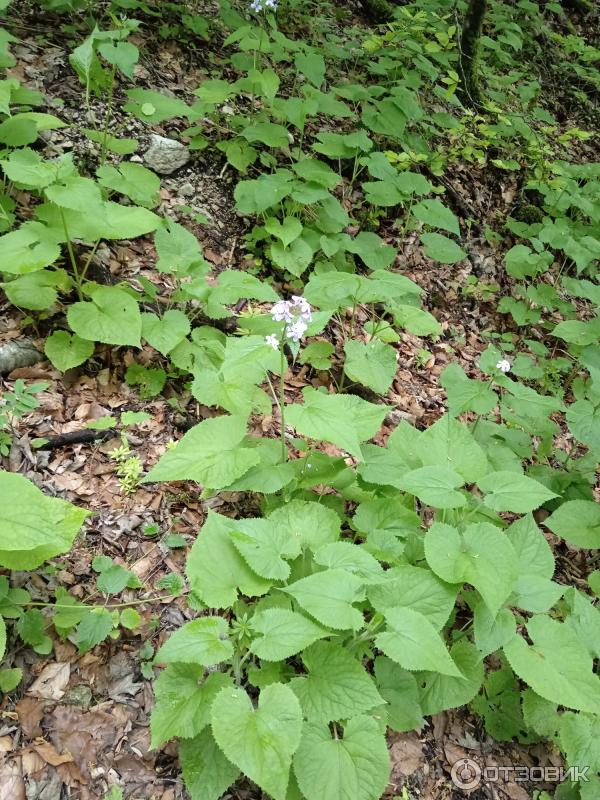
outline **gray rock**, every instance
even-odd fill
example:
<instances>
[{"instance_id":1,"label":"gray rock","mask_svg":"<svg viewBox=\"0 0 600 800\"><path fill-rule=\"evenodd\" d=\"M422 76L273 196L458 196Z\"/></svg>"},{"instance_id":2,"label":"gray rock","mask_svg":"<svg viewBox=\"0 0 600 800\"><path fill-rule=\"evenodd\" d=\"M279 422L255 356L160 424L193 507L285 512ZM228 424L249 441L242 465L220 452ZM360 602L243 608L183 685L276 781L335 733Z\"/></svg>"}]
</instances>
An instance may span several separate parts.
<instances>
[{"instance_id":1,"label":"gray rock","mask_svg":"<svg viewBox=\"0 0 600 800\"><path fill-rule=\"evenodd\" d=\"M144 159L147 165L157 173L167 175L172 173L188 162L190 154L186 146L175 140L154 134L151 137L151 142L150 146L144 155Z\"/></svg>"},{"instance_id":2,"label":"gray rock","mask_svg":"<svg viewBox=\"0 0 600 800\"><path fill-rule=\"evenodd\" d=\"M179 190L179 194L184 197L191 197L195 194L195 190L193 185L189 181L180 186Z\"/></svg>"}]
</instances>

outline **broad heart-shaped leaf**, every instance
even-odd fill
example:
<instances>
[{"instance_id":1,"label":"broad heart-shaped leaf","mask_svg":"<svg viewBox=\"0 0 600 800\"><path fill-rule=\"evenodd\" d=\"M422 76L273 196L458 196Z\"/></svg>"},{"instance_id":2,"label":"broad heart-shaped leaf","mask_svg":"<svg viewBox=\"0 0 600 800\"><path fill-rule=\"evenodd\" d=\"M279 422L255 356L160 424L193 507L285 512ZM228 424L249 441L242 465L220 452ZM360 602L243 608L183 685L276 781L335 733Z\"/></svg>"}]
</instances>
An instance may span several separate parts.
<instances>
[{"instance_id":1,"label":"broad heart-shaped leaf","mask_svg":"<svg viewBox=\"0 0 600 800\"><path fill-rule=\"evenodd\" d=\"M462 534L452 527L442 523L434 523L427 532L425 538L425 556L430 567L441 579L451 583L470 583L478 590L493 616L507 599L513 587L518 568L516 554L507 536L497 528L488 523L470 524Z\"/></svg>"},{"instance_id":2,"label":"broad heart-shaped leaf","mask_svg":"<svg viewBox=\"0 0 600 800\"><path fill-rule=\"evenodd\" d=\"M264 578L276 580L286 580L290 574L290 566L284 559L294 558L300 554L301 546L299 537L290 535L288 530L268 519L258 518L247 518L231 522L229 534L233 544L255 573Z\"/></svg>"},{"instance_id":3,"label":"broad heart-shaped leaf","mask_svg":"<svg viewBox=\"0 0 600 800\"><path fill-rule=\"evenodd\" d=\"M271 583L255 575L235 548L229 536L230 520L209 510L208 517L190 551L186 565L186 572L192 589L208 607L223 608L233 605L237 597L238 589L244 594L250 597L264 595L270 587Z\"/></svg>"},{"instance_id":4,"label":"broad heart-shaped leaf","mask_svg":"<svg viewBox=\"0 0 600 800\"><path fill-rule=\"evenodd\" d=\"M205 669L198 665L174 663L163 670L153 685L155 701L151 716L151 748L157 748L170 739L177 736L183 739L194 737L210 724L210 711L213 700L220 690L232 685L232 679L223 673L217 672L210 673L203 681Z\"/></svg>"},{"instance_id":5,"label":"broad heart-shaped leaf","mask_svg":"<svg viewBox=\"0 0 600 800\"><path fill-rule=\"evenodd\" d=\"M32 483L21 475L0 471L0 564L10 569L21 570L28 570L36 568L46 560L69 550L81 526L89 513L63 500L46 496Z\"/></svg>"},{"instance_id":6,"label":"broad heart-shaped leaf","mask_svg":"<svg viewBox=\"0 0 600 800\"><path fill-rule=\"evenodd\" d=\"M593 671L593 660L584 643L567 623L561 623L545 615L535 615L527 622L527 632L533 644L529 645L519 634L504 645L504 652L514 672L543 698L567 707L596 714L600 714L600 679Z\"/></svg>"},{"instance_id":7,"label":"broad heart-shaped leaf","mask_svg":"<svg viewBox=\"0 0 600 800\"><path fill-rule=\"evenodd\" d=\"M314 439L328 441L347 451L357 458L361 458L360 443L373 437L379 429L388 410L386 406L375 405L355 396L325 394L310 387L303 390L304 404L286 405L286 420L301 434Z\"/></svg>"},{"instance_id":8,"label":"broad heart-shaped leaf","mask_svg":"<svg viewBox=\"0 0 600 800\"><path fill-rule=\"evenodd\" d=\"M321 547L329 543L334 542L339 538L341 524L339 516L331 509L319 503L295 499L279 507L269 515L268 519L286 530L290 538L299 540L303 548L307 547L315 552Z\"/></svg>"},{"instance_id":9,"label":"broad heart-shaped leaf","mask_svg":"<svg viewBox=\"0 0 600 800\"><path fill-rule=\"evenodd\" d=\"M507 608L501 608L496 616L492 615L484 602L480 601L474 606L474 632L475 644L484 657L504 646L516 634L516 622L513 612Z\"/></svg>"},{"instance_id":10,"label":"broad heart-shaped leaf","mask_svg":"<svg viewBox=\"0 0 600 800\"><path fill-rule=\"evenodd\" d=\"M571 500L558 507L544 523L551 531L576 547L600 549L600 506L595 502L584 500Z\"/></svg>"},{"instance_id":11,"label":"broad heart-shaped leaf","mask_svg":"<svg viewBox=\"0 0 600 800\"><path fill-rule=\"evenodd\" d=\"M327 725L309 724L304 725L300 746L294 758L294 770L302 795L308 800L379 800L387 785L390 771L389 757L385 737L375 719L367 716L355 716L345 724L343 737L333 739Z\"/></svg>"},{"instance_id":12,"label":"broad heart-shaped leaf","mask_svg":"<svg viewBox=\"0 0 600 800\"><path fill-rule=\"evenodd\" d=\"M326 722L347 719L364 713L383 704L384 700L377 691L373 680L360 663L348 652L336 644L329 642L316 642L302 654L302 659L308 672L308 676L296 677L291 680L290 686L299 699L305 717L312 722Z\"/></svg>"},{"instance_id":13,"label":"broad heart-shaped leaf","mask_svg":"<svg viewBox=\"0 0 600 800\"><path fill-rule=\"evenodd\" d=\"M91 242L101 239L119 240L138 237L156 230L161 225L161 218L149 210L136 206L124 206L116 202L104 201L85 208L74 209L60 208L52 203L46 203L37 207L36 211L38 218L52 227L55 232L63 231L63 216L70 239L76 238ZM66 242L68 237L64 232L60 239Z\"/></svg>"},{"instance_id":14,"label":"broad heart-shaped leaf","mask_svg":"<svg viewBox=\"0 0 600 800\"><path fill-rule=\"evenodd\" d=\"M438 672L421 672L416 675L419 688L421 709L424 715L433 715L447 709L461 706L470 702L478 693L483 681L484 673L484 664L479 652L470 642L462 640L454 644L450 652L453 660L461 670L461 677L454 677L443 675Z\"/></svg>"},{"instance_id":15,"label":"broad heart-shaped leaf","mask_svg":"<svg viewBox=\"0 0 600 800\"><path fill-rule=\"evenodd\" d=\"M397 365L396 352L393 347L384 343L378 339L372 339L369 343L365 343L350 339L345 344L344 348L346 355L344 369L349 378L369 387L379 394L385 394L392 384L396 371Z\"/></svg>"},{"instance_id":16,"label":"broad heart-shaped leaf","mask_svg":"<svg viewBox=\"0 0 600 800\"><path fill-rule=\"evenodd\" d=\"M402 668L390 659L384 656L377 656L374 663L374 673L378 690L387 703L386 709L389 727L398 732L408 731L422 728L425 723L420 707L418 683L414 674Z\"/></svg>"},{"instance_id":17,"label":"broad heart-shaped leaf","mask_svg":"<svg viewBox=\"0 0 600 800\"><path fill-rule=\"evenodd\" d=\"M440 378L441 385L446 389L448 397L448 408L453 415L458 415L470 409L478 414L486 414L496 406L498 401L496 393L492 390L487 382L468 378L462 368L457 364L451 363L442 372Z\"/></svg>"},{"instance_id":18,"label":"broad heart-shaped leaf","mask_svg":"<svg viewBox=\"0 0 600 800\"><path fill-rule=\"evenodd\" d=\"M367 592L368 599L376 610L385 614L387 610L402 607L416 611L426 617L436 630L440 630L447 622L456 602L457 586L442 581L428 569L409 565L402 565L385 571L385 580L376 585L368 587Z\"/></svg>"},{"instance_id":19,"label":"broad heart-shaped leaf","mask_svg":"<svg viewBox=\"0 0 600 800\"><path fill-rule=\"evenodd\" d=\"M394 261L398 251L394 247L387 245L377 234L370 232L362 231L356 237L348 243L347 248L348 251L358 255L370 269L377 270L384 270L391 266Z\"/></svg>"},{"instance_id":20,"label":"broad heart-shaped leaf","mask_svg":"<svg viewBox=\"0 0 600 800\"><path fill-rule=\"evenodd\" d=\"M417 219L432 227L440 228L446 230L459 236L460 232L459 222L456 216L445 206L438 199L430 199L421 201L412 207L412 213Z\"/></svg>"},{"instance_id":21,"label":"broad heart-shaped leaf","mask_svg":"<svg viewBox=\"0 0 600 800\"><path fill-rule=\"evenodd\" d=\"M568 407L566 416L569 429L574 436L579 440L595 451L600 451L600 407L593 405L590 401L584 400L578 400Z\"/></svg>"},{"instance_id":22,"label":"broad heart-shaped leaf","mask_svg":"<svg viewBox=\"0 0 600 800\"><path fill-rule=\"evenodd\" d=\"M206 728L194 738L182 740L179 747L179 758L187 791L190 796L191 800L219 800L227 789L234 783L240 772L225 756L216 743L210 729Z\"/></svg>"},{"instance_id":23,"label":"broad heart-shaped leaf","mask_svg":"<svg viewBox=\"0 0 600 800\"><path fill-rule=\"evenodd\" d=\"M249 697L242 688L222 690L216 697L212 707L212 730L215 740L227 758L241 770L264 791L277 800L285 800L287 791L292 757L300 742L302 727L302 714L298 700L289 687L275 682L263 689L259 695L258 708L254 708Z\"/></svg>"},{"instance_id":24,"label":"broad heart-shaped leaf","mask_svg":"<svg viewBox=\"0 0 600 800\"><path fill-rule=\"evenodd\" d=\"M233 654L233 647L228 638L229 627L227 621L221 617L213 616L207 616L196 620L190 621L174 632L160 648L157 653L155 659L157 663L176 663L197 664L205 666L213 666L230 658Z\"/></svg>"},{"instance_id":25,"label":"broad heart-shaped leaf","mask_svg":"<svg viewBox=\"0 0 600 800\"><path fill-rule=\"evenodd\" d=\"M250 651L262 660L269 661L281 661L291 657L307 647L320 638L330 635L330 632L302 614L287 609L275 608L268 608L254 614L250 623L253 630L262 635L260 638L254 639L250 647Z\"/></svg>"},{"instance_id":26,"label":"broad heart-shaped leaf","mask_svg":"<svg viewBox=\"0 0 600 800\"><path fill-rule=\"evenodd\" d=\"M450 468L462 476L467 483L473 482L484 476L489 470L489 465L485 453L466 426L446 414L437 421L422 434L420 441L421 449L420 453L424 466L441 466Z\"/></svg>"},{"instance_id":27,"label":"broad heart-shaped leaf","mask_svg":"<svg viewBox=\"0 0 600 800\"><path fill-rule=\"evenodd\" d=\"M428 466L413 470L404 474L398 482L400 488L419 498L425 504L444 509L460 507L466 505L466 498L463 493L455 491L465 483L465 479L454 470L444 466Z\"/></svg>"},{"instance_id":28,"label":"broad heart-shaped leaf","mask_svg":"<svg viewBox=\"0 0 600 800\"><path fill-rule=\"evenodd\" d=\"M409 608L397 607L386 610L384 614L388 628L376 637L375 644L383 653L409 671L424 670L436 671L442 674L457 677L461 676L461 672L451 658L439 634L428 619L422 614Z\"/></svg>"},{"instance_id":29,"label":"broad heart-shaped leaf","mask_svg":"<svg viewBox=\"0 0 600 800\"><path fill-rule=\"evenodd\" d=\"M67 314L68 323L74 332L83 339L117 345L128 345L139 347L142 327L141 318L137 302L125 291L113 286L97 286L88 290L92 300L74 303L69 308Z\"/></svg>"},{"instance_id":30,"label":"broad heart-shaped leaf","mask_svg":"<svg viewBox=\"0 0 600 800\"><path fill-rule=\"evenodd\" d=\"M94 343L81 338L75 334L72 335L65 331L57 331L52 333L46 341L44 351L54 367L63 372L78 366L86 361L94 353Z\"/></svg>"},{"instance_id":31,"label":"broad heart-shaped leaf","mask_svg":"<svg viewBox=\"0 0 600 800\"><path fill-rule=\"evenodd\" d=\"M521 474L509 471L497 471L489 474L477 481L477 486L485 494L484 504L493 510L501 512L526 513L531 512L549 500L557 496L542 484Z\"/></svg>"},{"instance_id":32,"label":"broad heart-shaped leaf","mask_svg":"<svg viewBox=\"0 0 600 800\"><path fill-rule=\"evenodd\" d=\"M246 418L239 416L222 416L204 420L186 433L174 449L168 450L145 478L143 482L194 480L208 488L217 490L230 484L258 463L260 458L255 448L244 447L242 443L246 433Z\"/></svg>"},{"instance_id":33,"label":"broad heart-shaped leaf","mask_svg":"<svg viewBox=\"0 0 600 800\"><path fill-rule=\"evenodd\" d=\"M421 235L421 240L425 247L425 254L430 258L444 264L453 264L461 261L467 257L466 253L458 244L448 237L435 233L425 233Z\"/></svg>"},{"instance_id":34,"label":"broad heart-shaped leaf","mask_svg":"<svg viewBox=\"0 0 600 800\"><path fill-rule=\"evenodd\" d=\"M280 240L285 248L287 247L302 234L303 226L299 218L287 216L280 222L275 218L270 218L266 221L264 226L268 233Z\"/></svg>"},{"instance_id":35,"label":"broad heart-shaped leaf","mask_svg":"<svg viewBox=\"0 0 600 800\"><path fill-rule=\"evenodd\" d=\"M1 272L18 275L22 275L40 270L54 263L60 256L59 237L50 229L36 221L32 221L23 224L20 228L0 236L0 262L2 266Z\"/></svg>"},{"instance_id":36,"label":"broad heart-shaped leaf","mask_svg":"<svg viewBox=\"0 0 600 800\"><path fill-rule=\"evenodd\" d=\"M187 337L191 328L189 318L181 311L174 308L165 312L162 318L152 313L142 313L142 336L152 347L165 356Z\"/></svg>"},{"instance_id":37,"label":"broad heart-shaped leaf","mask_svg":"<svg viewBox=\"0 0 600 800\"><path fill-rule=\"evenodd\" d=\"M341 568L356 576L367 584L380 583L386 575L380 564L363 546L346 541L339 541L324 546L315 553L315 563L330 568Z\"/></svg>"},{"instance_id":38,"label":"broad heart-shaped leaf","mask_svg":"<svg viewBox=\"0 0 600 800\"><path fill-rule=\"evenodd\" d=\"M304 609L320 623L337 630L359 630L364 623L363 614L351 604L359 600L364 599L363 582L359 579L342 569L331 569L320 572L314 573L293 583L281 590L291 595L300 605Z\"/></svg>"},{"instance_id":39,"label":"broad heart-shaped leaf","mask_svg":"<svg viewBox=\"0 0 600 800\"><path fill-rule=\"evenodd\" d=\"M519 563L519 575L533 575L550 580L554 574L555 562L551 547L535 522L534 517L530 514L519 519L510 526L506 533L516 553ZM545 525L549 524L547 519Z\"/></svg>"},{"instance_id":40,"label":"broad heart-shaped leaf","mask_svg":"<svg viewBox=\"0 0 600 800\"><path fill-rule=\"evenodd\" d=\"M159 203L160 180L158 176L142 165L132 162L122 161L119 166L105 165L99 168L96 173L99 179L100 185L123 194L130 198L134 203L151 209Z\"/></svg>"},{"instance_id":41,"label":"broad heart-shaped leaf","mask_svg":"<svg viewBox=\"0 0 600 800\"><path fill-rule=\"evenodd\" d=\"M183 226L170 220L157 229L155 236L155 246L159 257L156 267L161 272L172 273L182 276L186 275L192 268L205 267L208 272L208 265L202 255L199 242L195 236Z\"/></svg>"}]
</instances>

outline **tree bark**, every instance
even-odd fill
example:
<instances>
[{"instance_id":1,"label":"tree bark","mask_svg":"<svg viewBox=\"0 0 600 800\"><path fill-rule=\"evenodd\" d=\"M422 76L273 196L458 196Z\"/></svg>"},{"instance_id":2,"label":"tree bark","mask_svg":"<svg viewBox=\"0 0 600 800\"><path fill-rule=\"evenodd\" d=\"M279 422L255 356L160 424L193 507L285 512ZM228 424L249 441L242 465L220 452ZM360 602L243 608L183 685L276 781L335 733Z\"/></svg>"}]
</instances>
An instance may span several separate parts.
<instances>
[{"instance_id":1,"label":"tree bark","mask_svg":"<svg viewBox=\"0 0 600 800\"><path fill-rule=\"evenodd\" d=\"M487 8L487 0L470 0L469 6L465 15L459 46L459 66L460 84L458 94L464 104L475 109L480 108L483 104L483 97L479 83L478 60L480 39L485 15Z\"/></svg>"}]
</instances>

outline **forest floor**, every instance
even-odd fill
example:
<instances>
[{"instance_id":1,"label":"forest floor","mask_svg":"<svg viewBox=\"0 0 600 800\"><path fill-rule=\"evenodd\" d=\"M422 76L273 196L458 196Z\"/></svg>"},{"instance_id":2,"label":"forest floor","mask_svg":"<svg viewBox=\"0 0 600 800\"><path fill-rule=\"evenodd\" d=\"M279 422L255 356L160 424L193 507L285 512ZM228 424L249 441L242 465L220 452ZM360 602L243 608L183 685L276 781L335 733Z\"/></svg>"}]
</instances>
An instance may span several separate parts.
<instances>
[{"instance_id":1,"label":"forest floor","mask_svg":"<svg viewBox=\"0 0 600 800\"><path fill-rule=\"evenodd\" d=\"M145 642L155 644L193 615L182 597L161 599L160 579L173 572L184 576L185 555L204 520L207 508L236 504L235 494L200 502L192 485L138 487L129 495L122 492L110 454L122 441L110 432L97 441L47 449L32 448L31 441L83 430L87 422L125 410L145 411L152 417L128 436L131 449L148 470L190 424L212 414L193 399L173 392L146 401L122 379L131 352L102 346L88 365L61 374L47 362L14 370L5 377L8 389L16 379L48 381L49 387L39 395L40 407L20 421L6 465L28 477L44 490L87 507L93 512L76 547L46 574L14 573L36 601L50 601L58 584L82 600L96 593L92 559L105 554L134 572L145 585L144 594L129 589L111 599L111 605L147 598L138 608L143 626L116 642L109 640L81 656L73 643L56 639L50 659L23 647L14 657L14 666L26 667L27 680L0 708L0 800L100 800L114 781L125 787L125 798L176 800L186 797L173 744L150 751L149 716L152 705L151 681L142 674ZM399 250L396 266L424 290L425 306L443 326L444 336L434 345L406 332L401 334L397 375L387 398L394 408L381 434L382 441L400 418L425 429L445 412L445 394L438 375L452 359L472 375L478 357L490 342L484 331L502 331L507 319L479 292L467 293L470 275L481 285L508 281L493 246L474 230L469 241L470 259L457 266L436 264L424 256L416 237L390 221L378 234ZM494 742L477 718L464 710L444 712L430 719L421 733L391 734L389 745L393 768L387 798L447 800L469 796L474 800L527 800L535 789L552 788L499 778L496 784L464 793L450 780L451 765L465 757L486 766L561 766L561 756L545 744L530 746ZM204 256L216 269L244 268L247 221L236 214L232 199L234 180L230 166L212 150L195 153L185 166L162 181L160 212L185 221L202 243ZM90 142L75 132L87 122L79 81L68 65L69 42L39 12L22 15L21 24L10 29L20 40L12 49L18 64L8 73L47 96L48 104L73 126L48 133L43 151L49 158L69 151L85 161ZM195 48L182 54L180 47L146 31L133 38L143 55L135 73L137 86L168 91L187 100L206 74L206 54ZM510 215L519 190L512 172L464 163L445 176L483 226ZM99 248L93 266L115 280L155 279L155 254L150 237ZM0 345L22 337L22 315L0 298ZM286 375L286 396L291 401L307 385L319 386L326 378L299 365ZM576 562L566 557L556 539L555 553L571 584L585 584ZM239 800L259 800L261 793L243 781L223 797ZM142 154L151 129L131 122L123 133L139 137ZM277 419L263 418L261 435L277 435ZM151 126L152 133L176 136L178 129L169 124ZM598 158L591 145L582 145L582 161ZM42 326L32 338L42 348L45 331ZM191 226L189 209L206 220Z\"/></svg>"}]
</instances>

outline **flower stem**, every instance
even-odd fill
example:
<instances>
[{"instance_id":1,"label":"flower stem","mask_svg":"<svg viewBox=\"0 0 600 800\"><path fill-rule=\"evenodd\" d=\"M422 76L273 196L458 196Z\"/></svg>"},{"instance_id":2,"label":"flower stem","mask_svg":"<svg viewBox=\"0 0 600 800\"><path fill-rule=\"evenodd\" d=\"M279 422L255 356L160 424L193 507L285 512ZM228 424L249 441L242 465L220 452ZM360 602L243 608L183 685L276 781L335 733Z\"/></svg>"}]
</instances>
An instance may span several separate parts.
<instances>
[{"instance_id":1,"label":"flower stem","mask_svg":"<svg viewBox=\"0 0 600 800\"><path fill-rule=\"evenodd\" d=\"M285 433L286 433L285 428L285 382L284 378L287 366L284 349L285 345L282 339L280 345L281 367L279 390L280 422L281 428L282 462L283 464L287 461L288 454Z\"/></svg>"}]
</instances>

